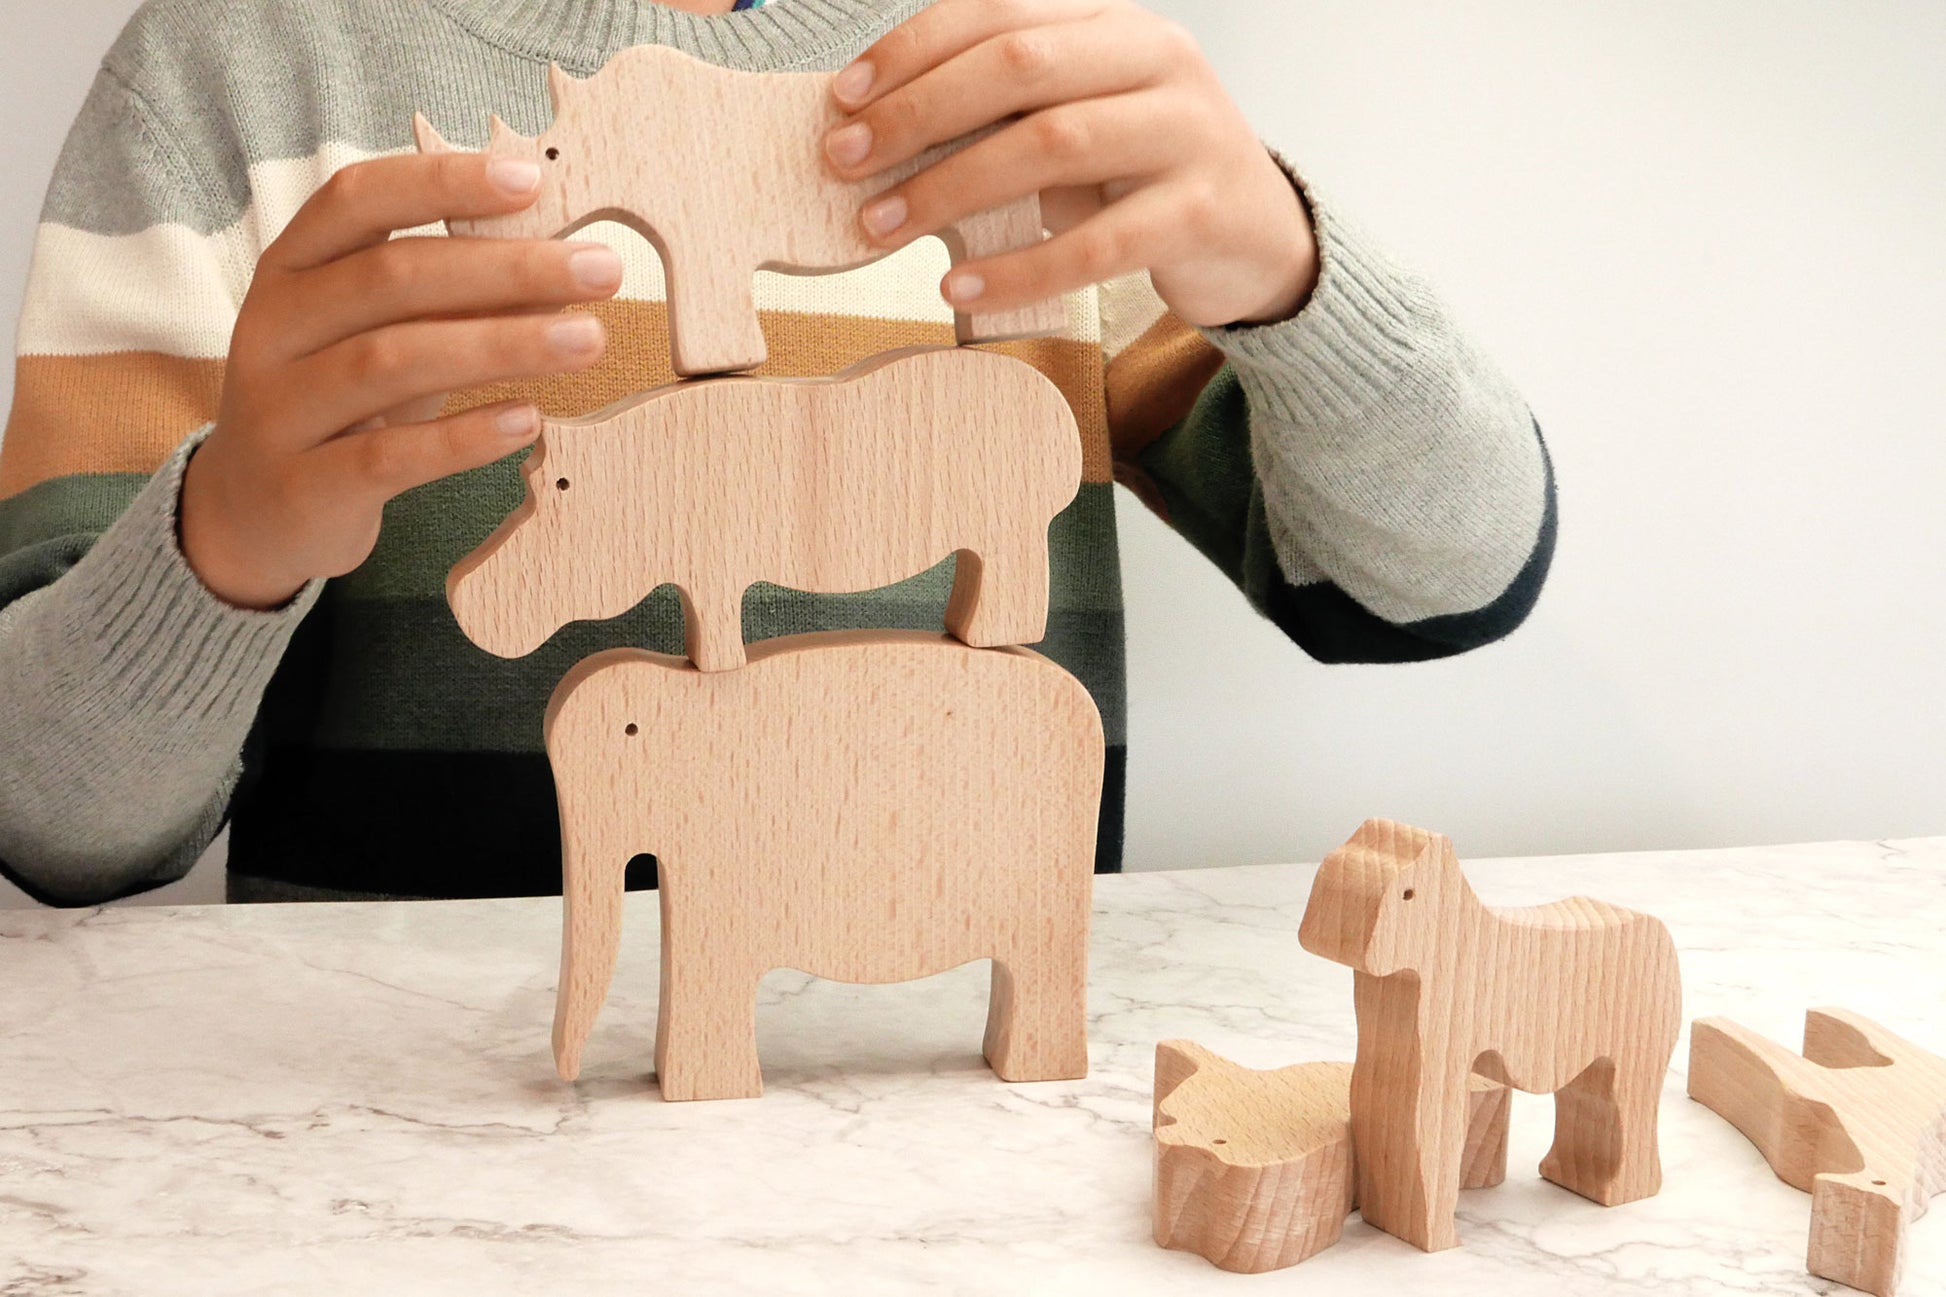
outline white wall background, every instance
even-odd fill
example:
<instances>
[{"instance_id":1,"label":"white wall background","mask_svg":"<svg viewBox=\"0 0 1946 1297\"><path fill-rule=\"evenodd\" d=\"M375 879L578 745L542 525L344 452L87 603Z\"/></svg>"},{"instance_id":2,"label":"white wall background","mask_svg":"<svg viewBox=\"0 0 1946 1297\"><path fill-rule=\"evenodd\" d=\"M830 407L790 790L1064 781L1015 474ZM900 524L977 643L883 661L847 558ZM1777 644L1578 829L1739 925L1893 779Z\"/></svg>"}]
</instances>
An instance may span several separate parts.
<instances>
[{"instance_id":1,"label":"white wall background","mask_svg":"<svg viewBox=\"0 0 1946 1297\"><path fill-rule=\"evenodd\" d=\"M1523 386L1548 432L1561 484L1563 531L1552 581L1533 620L1507 643L1444 664L1328 669L1309 662L1131 499L1122 497L1131 649L1130 867L1158 869L1320 857L1372 813L1443 828L1472 856L1946 833L1946 684L1939 669L1946 589L1946 98L1946 8L1927 0L1641 0L1629 6L1563 5L1546 0L1375 0L1359 3L1150 0L1195 31L1251 118L1348 210L1431 278ZM17 306L39 199L66 124L132 0L57 6L0 0L6 186L0 186L0 302ZM216 899L221 887L208 866L158 899Z\"/></svg>"}]
</instances>

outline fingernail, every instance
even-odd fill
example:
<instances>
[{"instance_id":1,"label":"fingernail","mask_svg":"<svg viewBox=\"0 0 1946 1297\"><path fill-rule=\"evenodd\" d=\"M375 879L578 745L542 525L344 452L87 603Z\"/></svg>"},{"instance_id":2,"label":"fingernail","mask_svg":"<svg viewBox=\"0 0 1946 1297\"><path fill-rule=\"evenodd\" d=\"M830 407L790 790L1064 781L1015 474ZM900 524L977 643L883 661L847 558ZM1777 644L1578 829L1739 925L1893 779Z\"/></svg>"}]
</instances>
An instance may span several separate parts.
<instances>
[{"instance_id":1,"label":"fingernail","mask_svg":"<svg viewBox=\"0 0 1946 1297\"><path fill-rule=\"evenodd\" d=\"M862 162L870 151L872 143L872 130L864 123L860 122L845 126L833 132L827 137L826 146L827 152L832 161L841 166L851 166Z\"/></svg>"},{"instance_id":2,"label":"fingernail","mask_svg":"<svg viewBox=\"0 0 1946 1297\"><path fill-rule=\"evenodd\" d=\"M839 73L835 79L833 85L835 95L841 102L854 103L863 99L870 90L876 70L869 61L860 60L852 63Z\"/></svg>"},{"instance_id":3,"label":"fingernail","mask_svg":"<svg viewBox=\"0 0 1946 1297\"><path fill-rule=\"evenodd\" d=\"M598 353L604 345L604 330L600 321L593 316L578 313L568 315L550 325L547 332L547 342L555 352L566 358L579 359Z\"/></svg>"},{"instance_id":4,"label":"fingernail","mask_svg":"<svg viewBox=\"0 0 1946 1297\"><path fill-rule=\"evenodd\" d=\"M893 196L869 204L862 213L863 223L874 236L884 237L905 224L908 216L908 205L902 197Z\"/></svg>"},{"instance_id":5,"label":"fingernail","mask_svg":"<svg viewBox=\"0 0 1946 1297\"><path fill-rule=\"evenodd\" d=\"M496 158L488 163L487 172L490 183L507 194L516 196L529 194L539 186L540 170L538 163L530 160L510 158Z\"/></svg>"},{"instance_id":6,"label":"fingernail","mask_svg":"<svg viewBox=\"0 0 1946 1297\"><path fill-rule=\"evenodd\" d=\"M570 271L577 283L584 289L598 291L611 289L619 285L623 276L623 264L620 255L613 249L601 244L584 244L571 255L568 263Z\"/></svg>"},{"instance_id":7,"label":"fingernail","mask_svg":"<svg viewBox=\"0 0 1946 1297\"><path fill-rule=\"evenodd\" d=\"M985 282L981 276L969 272L950 275L947 279L945 287L945 295L948 301L956 305L966 304L979 298L985 291Z\"/></svg>"},{"instance_id":8,"label":"fingernail","mask_svg":"<svg viewBox=\"0 0 1946 1297\"><path fill-rule=\"evenodd\" d=\"M494 421L496 431L509 439L524 441L533 436L538 429L538 409L531 405L521 405L504 410L496 416Z\"/></svg>"}]
</instances>

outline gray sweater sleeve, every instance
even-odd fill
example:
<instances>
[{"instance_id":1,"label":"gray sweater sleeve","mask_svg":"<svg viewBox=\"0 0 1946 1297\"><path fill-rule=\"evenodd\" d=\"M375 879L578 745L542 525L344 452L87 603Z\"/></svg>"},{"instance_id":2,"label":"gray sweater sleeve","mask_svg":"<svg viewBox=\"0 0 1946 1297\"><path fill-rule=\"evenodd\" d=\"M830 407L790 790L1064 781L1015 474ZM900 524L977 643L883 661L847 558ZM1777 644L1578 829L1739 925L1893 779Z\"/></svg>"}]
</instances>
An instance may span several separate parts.
<instances>
[{"instance_id":1,"label":"gray sweater sleeve","mask_svg":"<svg viewBox=\"0 0 1946 1297\"><path fill-rule=\"evenodd\" d=\"M1429 287L1381 253L1355 225L1293 175L1314 219L1321 270L1311 298L1290 321L1199 330L1224 362L1185 417L1140 451L1136 461L1170 523L1219 564L1259 609L1314 655L1328 661L1398 661L1443 656L1498 639L1518 625L1532 608L1551 559L1555 533L1555 494L1551 466L1536 422L1512 382L1461 330Z\"/></svg>"},{"instance_id":2,"label":"gray sweater sleeve","mask_svg":"<svg viewBox=\"0 0 1946 1297\"><path fill-rule=\"evenodd\" d=\"M178 448L124 511L64 575L0 608L0 798L0 868L29 894L49 904L93 903L166 883L185 874L221 826L238 772L240 751L268 681L298 623L315 601L322 582L313 582L283 609L263 613L231 607L208 592L183 560L175 531L183 466L204 432Z\"/></svg>"}]
</instances>

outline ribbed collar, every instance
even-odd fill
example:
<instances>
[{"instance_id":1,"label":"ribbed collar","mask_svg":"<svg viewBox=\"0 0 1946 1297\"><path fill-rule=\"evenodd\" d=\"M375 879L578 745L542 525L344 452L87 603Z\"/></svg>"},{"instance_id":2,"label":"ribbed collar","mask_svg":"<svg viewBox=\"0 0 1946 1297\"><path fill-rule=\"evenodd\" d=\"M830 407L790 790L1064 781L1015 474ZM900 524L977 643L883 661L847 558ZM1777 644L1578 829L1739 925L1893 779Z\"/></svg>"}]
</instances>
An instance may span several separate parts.
<instances>
[{"instance_id":1,"label":"ribbed collar","mask_svg":"<svg viewBox=\"0 0 1946 1297\"><path fill-rule=\"evenodd\" d=\"M623 47L640 44L671 45L720 66L756 71L827 65L863 46L924 5L928 0L772 0L758 8L707 17L647 0L429 0L436 7L485 40L518 55L557 62L581 76L593 72Z\"/></svg>"}]
</instances>

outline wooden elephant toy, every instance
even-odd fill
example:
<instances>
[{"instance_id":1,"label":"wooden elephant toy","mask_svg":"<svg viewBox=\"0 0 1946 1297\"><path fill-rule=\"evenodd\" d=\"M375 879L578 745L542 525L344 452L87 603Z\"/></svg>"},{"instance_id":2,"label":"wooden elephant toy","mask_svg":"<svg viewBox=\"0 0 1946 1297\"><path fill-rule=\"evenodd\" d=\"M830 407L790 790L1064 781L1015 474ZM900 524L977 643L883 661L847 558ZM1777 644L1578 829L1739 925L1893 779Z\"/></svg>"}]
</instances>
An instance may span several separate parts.
<instances>
[{"instance_id":1,"label":"wooden elephant toy","mask_svg":"<svg viewBox=\"0 0 1946 1297\"><path fill-rule=\"evenodd\" d=\"M720 68L663 45L626 48L584 82L551 65L548 80L555 120L537 139L520 135L494 116L486 151L534 161L543 169L540 195L532 206L507 216L452 222L454 235L549 239L599 220L620 220L650 240L664 261L676 373L695 375L751 369L768 357L753 297L753 275L759 268L793 272L840 271L879 261L888 252L867 239L858 216L865 201L968 142L944 144L867 180L837 179L825 160L821 140L840 118L828 73L756 73ZM965 218L942 234L955 263L1037 244L1044 236L1038 199L1032 196ZM1052 299L1023 308L958 316L960 341L989 341L1055 332L1065 325L1064 304ZM453 151L422 115L414 127L421 152Z\"/></svg>"},{"instance_id":2,"label":"wooden elephant toy","mask_svg":"<svg viewBox=\"0 0 1946 1297\"><path fill-rule=\"evenodd\" d=\"M837 631L772 639L753 648L743 671L705 675L681 659L628 648L596 654L572 669L554 692L544 724L561 808L566 916L554 1040L558 1070L572 1080L615 963L627 862L641 852L657 856L662 920L656 1066L664 1099L742 1098L761 1094L754 1001L761 976L780 965L847 982L902 982L991 956L992 988L984 1051L996 1074L1009 1081L1077 1078L1086 1074L1085 977L1094 846L1103 772L1103 729L1087 689L1055 664L1026 648L972 649L944 635L905 631Z\"/></svg>"}]
</instances>

